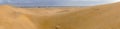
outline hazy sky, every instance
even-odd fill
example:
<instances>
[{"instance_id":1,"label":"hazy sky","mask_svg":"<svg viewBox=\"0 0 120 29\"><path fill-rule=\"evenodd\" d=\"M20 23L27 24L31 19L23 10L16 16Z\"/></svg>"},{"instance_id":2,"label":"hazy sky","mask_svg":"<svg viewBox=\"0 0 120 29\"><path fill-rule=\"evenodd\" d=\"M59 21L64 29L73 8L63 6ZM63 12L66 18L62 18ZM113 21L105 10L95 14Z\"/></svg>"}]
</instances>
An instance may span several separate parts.
<instances>
[{"instance_id":1,"label":"hazy sky","mask_svg":"<svg viewBox=\"0 0 120 29\"><path fill-rule=\"evenodd\" d=\"M100 4L104 4L108 3L119 2L120 0L0 0L0 3L3 3L8 4L6 3L18 5L33 6L39 6L37 5L42 6L87 6Z\"/></svg>"}]
</instances>

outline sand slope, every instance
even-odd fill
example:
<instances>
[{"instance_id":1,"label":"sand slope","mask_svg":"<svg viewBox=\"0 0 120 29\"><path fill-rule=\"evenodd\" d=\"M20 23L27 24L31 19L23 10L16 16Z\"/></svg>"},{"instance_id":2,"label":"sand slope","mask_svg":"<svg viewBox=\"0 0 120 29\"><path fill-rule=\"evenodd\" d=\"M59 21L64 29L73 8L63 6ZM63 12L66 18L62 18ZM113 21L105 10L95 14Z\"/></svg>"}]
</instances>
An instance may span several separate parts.
<instances>
[{"instance_id":1,"label":"sand slope","mask_svg":"<svg viewBox=\"0 0 120 29\"><path fill-rule=\"evenodd\" d=\"M33 9L19 8L12 7L8 5L6 5L0 6L0 11L1 9L0 13L0 17L1 15L0 20L0 29L120 29L120 24L119 26L120 22L120 12L119 14L120 10L119 10L120 8L119 7L120 3L113 3L115 4L110 4L98 6L91 7L85 8L41 8Z\"/></svg>"},{"instance_id":2,"label":"sand slope","mask_svg":"<svg viewBox=\"0 0 120 29\"><path fill-rule=\"evenodd\" d=\"M66 18L62 20L66 20L67 22L64 21L62 22L66 24L62 25L65 27L66 26L66 28L63 28L66 29L67 28L68 29L70 28L71 29L71 28L76 29L120 29L120 25L119 27L120 21L120 12L119 14L120 10L119 11L120 8L119 7L120 3L116 3L114 4L106 5L98 6L87 8L81 11L79 11L73 12L69 14L65 14ZM70 21L68 21L68 20L69 20ZM73 22L74 22L74 23L73 24ZM62 23L61 22L61 24L62 24ZM70 23L70 24L69 25L69 23ZM67 25L68 25L69 26L67 26Z\"/></svg>"},{"instance_id":3,"label":"sand slope","mask_svg":"<svg viewBox=\"0 0 120 29\"><path fill-rule=\"evenodd\" d=\"M15 8L8 5L1 5L0 8L0 17L1 15L0 20L0 29L36 29L35 25L28 19L30 18L27 18L24 14L20 13L17 11L14 10L19 10L19 9L15 9ZM22 9L20 9L20 10L21 10Z\"/></svg>"}]
</instances>

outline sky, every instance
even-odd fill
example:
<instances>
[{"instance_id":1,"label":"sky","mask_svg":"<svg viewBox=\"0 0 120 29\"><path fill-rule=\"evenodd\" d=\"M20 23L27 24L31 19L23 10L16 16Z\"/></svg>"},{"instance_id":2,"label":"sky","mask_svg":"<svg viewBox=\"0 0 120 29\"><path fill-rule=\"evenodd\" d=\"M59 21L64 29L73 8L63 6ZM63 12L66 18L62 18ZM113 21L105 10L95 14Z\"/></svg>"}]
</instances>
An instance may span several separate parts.
<instances>
[{"instance_id":1,"label":"sky","mask_svg":"<svg viewBox=\"0 0 120 29\"><path fill-rule=\"evenodd\" d=\"M90 6L95 5L106 4L110 3L119 2L120 0L0 0L0 4L10 4L22 6Z\"/></svg>"}]
</instances>

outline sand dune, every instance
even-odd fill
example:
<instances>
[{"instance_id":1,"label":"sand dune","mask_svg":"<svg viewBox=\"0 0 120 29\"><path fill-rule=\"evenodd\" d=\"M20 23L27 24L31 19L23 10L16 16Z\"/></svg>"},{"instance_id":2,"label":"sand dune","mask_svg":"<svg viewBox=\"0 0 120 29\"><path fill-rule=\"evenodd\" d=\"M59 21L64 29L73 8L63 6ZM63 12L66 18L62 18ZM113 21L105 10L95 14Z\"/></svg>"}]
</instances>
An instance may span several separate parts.
<instances>
[{"instance_id":1,"label":"sand dune","mask_svg":"<svg viewBox=\"0 0 120 29\"><path fill-rule=\"evenodd\" d=\"M1 15L0 20L0 29L120 29L120 24L119 26L120 22L120 12L119 14L120 10L119 10L120 8L119 7L120 3L115 3L113 4L109 4L97 6L90 7L84 8L74 8L76 7L72 8L17 8L7 5L1 5L0 8L1 12L0 10L0 17Z\"/></svg>"},{"instance_id":2,"label":"sand dune","mask_svg":"<svg viewBox=\"0 0 120 29\"><path fill-rule=\"evenodd\" d=\"M26 18L28 17L23 14L15 11L15 10L19 10L20 9L15 9L15 8L8 5L3 5L1 6L0 7L0 17L1 15L0 20L0 29L36 29L35 24L34 26L34 22L33 24L29 19L30 18Z\"/></svg>"}]
</instances>

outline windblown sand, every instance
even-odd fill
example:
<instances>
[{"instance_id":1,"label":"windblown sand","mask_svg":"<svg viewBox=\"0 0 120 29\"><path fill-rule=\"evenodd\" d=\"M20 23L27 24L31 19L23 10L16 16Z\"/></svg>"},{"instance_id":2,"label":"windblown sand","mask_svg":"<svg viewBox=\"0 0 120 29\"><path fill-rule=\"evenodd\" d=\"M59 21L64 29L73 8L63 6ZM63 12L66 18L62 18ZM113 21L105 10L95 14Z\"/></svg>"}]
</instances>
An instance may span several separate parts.
<instances>
[{"instance_id":1,"label":"windblown sand","mask_svg":"<svg viewBox=\"0 0 120 29\"><path fill-rule=\"evenodd\" d=\"M120 29L120 9L119 11L120 7L120 3L113 3L115 4L111 4L96 6L85 8L17 8L7 5L1 5L0 8L0 29Z\"/></svg>"}]
</instances>

